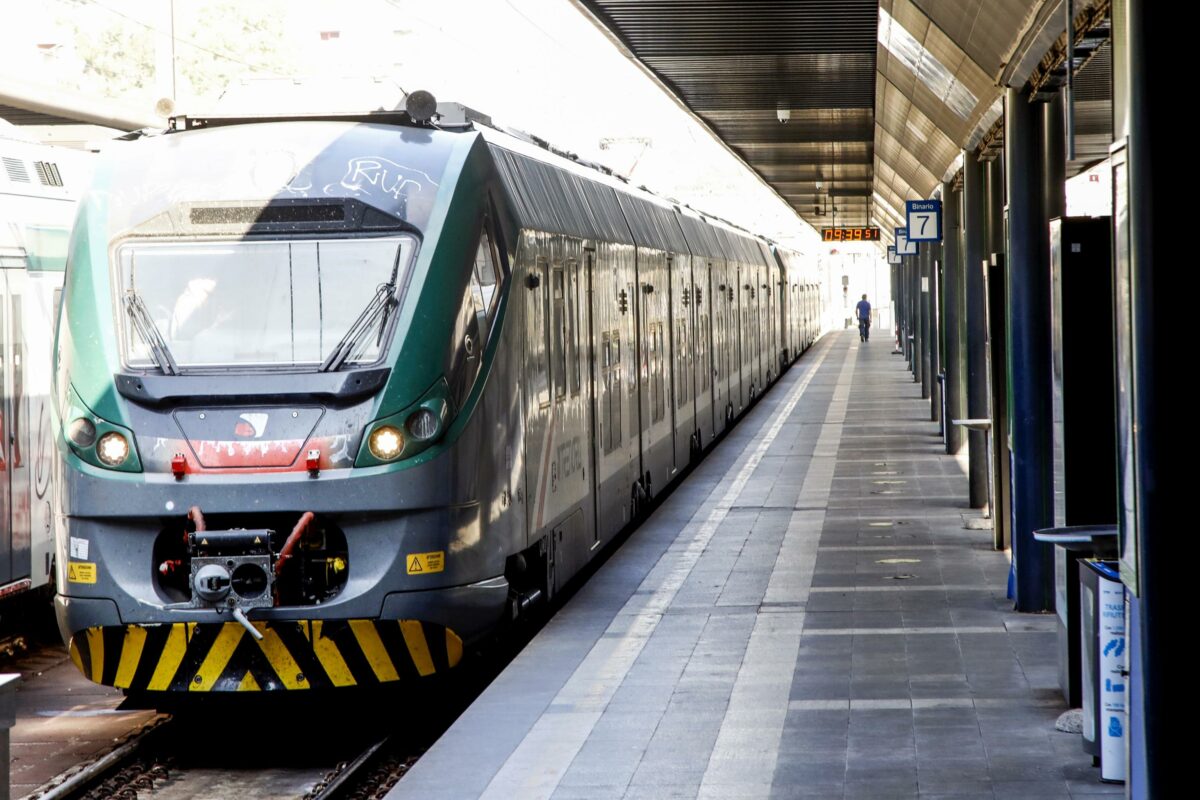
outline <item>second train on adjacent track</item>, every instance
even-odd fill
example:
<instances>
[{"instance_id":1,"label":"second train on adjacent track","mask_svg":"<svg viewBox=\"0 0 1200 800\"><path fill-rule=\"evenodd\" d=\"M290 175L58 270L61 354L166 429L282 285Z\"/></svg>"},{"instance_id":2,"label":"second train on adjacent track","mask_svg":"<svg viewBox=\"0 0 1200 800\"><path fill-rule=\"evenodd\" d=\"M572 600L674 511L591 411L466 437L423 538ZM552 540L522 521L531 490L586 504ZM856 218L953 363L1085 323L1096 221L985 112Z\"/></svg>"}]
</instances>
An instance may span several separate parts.
<instances>
[{"instance_id":1,"label":"second train on adjacent track","mask_svg":"<svg viewBox=\"0 0 1200 800\"><path fill-rule=\"evenodd\" d=\"M472 121L463 109L447 109L436 126L399 113L287 120L177 118L172 131L116 149L102 160L72 239L56 347L58 618L76 664L90 679L137 693L303 689L372 685L444 671L459 661L465 648L529 605L554 594L698 458L817 337L821 318L818 280L803 258L527 140Z\"/></svg>"}]
</instances>

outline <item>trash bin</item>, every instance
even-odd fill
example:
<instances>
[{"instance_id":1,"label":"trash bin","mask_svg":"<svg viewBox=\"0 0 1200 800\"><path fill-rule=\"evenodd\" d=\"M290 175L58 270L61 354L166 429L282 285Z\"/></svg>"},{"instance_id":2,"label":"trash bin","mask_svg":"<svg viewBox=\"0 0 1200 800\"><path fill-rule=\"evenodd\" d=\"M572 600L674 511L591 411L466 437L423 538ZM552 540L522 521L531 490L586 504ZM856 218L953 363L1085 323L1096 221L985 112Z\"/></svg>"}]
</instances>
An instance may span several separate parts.
<instances>
[{"instance_id":1,"label":"trash bin","mask_svg":"<svg viewBox=\"0 0 1200 800\"><path fill-rule=\"evenodd\" d=\"M1080 708L1083 702L1081 687L1080 619L1079 560L1089 558L1117 558L1117 529L1115 525L1078 525L1040 529L1034 532L1035 541L1055 544L1055 583L1056 611L1058 618L1058 659L1059 685L1069 708Z\"/></svg>"},{"instance_id":2,"label":"trash bin","mask_svg":"<svg viewBox=\"0 0 1200 800\"><path fill-rule=\"evenodd\" d=\"M1117 562L1097 559L1082 559L1079 572L1080 602L1082 615L1081 644L1084 689L1082 727L1084 751L1099 759L1102 782L1124 783L1126 774L1125 736L1126 724L1125 701L1127 690L1124 587L1119 575Z\"/></svg>"},{"instance_id":3,"label":"trash bin","mask_svg":"<svg viewBox=\"0 0 1200 800\"><path fill-rule=\"evenodd\" d=\"M939 417L939 432L942 438L943 445L947 444L948 436L948 427L947 416L948 400L946 392L946 385L947 373L943 370L936 375L936 379L939 385L939 395L941 403Z\"/></svg>"}]
</instances>

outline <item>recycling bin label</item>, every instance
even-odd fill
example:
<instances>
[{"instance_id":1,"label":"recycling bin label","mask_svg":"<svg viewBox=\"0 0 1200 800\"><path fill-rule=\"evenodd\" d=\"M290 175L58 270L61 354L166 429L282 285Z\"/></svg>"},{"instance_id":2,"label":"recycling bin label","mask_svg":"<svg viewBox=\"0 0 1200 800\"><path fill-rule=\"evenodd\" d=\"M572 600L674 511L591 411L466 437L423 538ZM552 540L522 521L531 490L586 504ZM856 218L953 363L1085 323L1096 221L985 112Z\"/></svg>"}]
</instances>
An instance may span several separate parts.
<instances>
[{"instance_id":1,"label":"recycling bin label","mask_svg":"<svg viewBox=\"0 0 1200 800\"><path fill-rule=\"evenodd\" d=\"M1121 783L1126 778L1125 753L1127 680L1125 676L1126 652L1124 587L1120 581L1109 579L1102 575L1099 580L1100 598L1099 642L1100 658L1099 664L1101 720L1101 780Z\"/></svg>"}]
</instances>

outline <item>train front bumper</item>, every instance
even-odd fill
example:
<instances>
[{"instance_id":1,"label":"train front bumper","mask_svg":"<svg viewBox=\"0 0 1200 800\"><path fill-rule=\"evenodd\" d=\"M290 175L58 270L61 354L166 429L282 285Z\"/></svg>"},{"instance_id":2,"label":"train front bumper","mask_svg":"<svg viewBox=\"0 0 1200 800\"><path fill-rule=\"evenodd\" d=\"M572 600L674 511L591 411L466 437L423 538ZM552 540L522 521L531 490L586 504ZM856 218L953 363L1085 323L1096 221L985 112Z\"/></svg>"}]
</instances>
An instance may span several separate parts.
<instances>
[{"instance_id":1,"label":"train front bumper","mask_svg":"<svg viewBox=\"0 0 1200 800\"><path fill-rule=\"evenodd\" d=\"M369 687L444 673L461 661L464 643L454 631L436 624L407 619L393 620L376 619L318 620L253 622L254 628L264 637L258 641L238 622L109 625L84 628L70 637L70 657L82 674L93 682L137 692L212 692L281 691Z\"/></svg>"}]
</instances>

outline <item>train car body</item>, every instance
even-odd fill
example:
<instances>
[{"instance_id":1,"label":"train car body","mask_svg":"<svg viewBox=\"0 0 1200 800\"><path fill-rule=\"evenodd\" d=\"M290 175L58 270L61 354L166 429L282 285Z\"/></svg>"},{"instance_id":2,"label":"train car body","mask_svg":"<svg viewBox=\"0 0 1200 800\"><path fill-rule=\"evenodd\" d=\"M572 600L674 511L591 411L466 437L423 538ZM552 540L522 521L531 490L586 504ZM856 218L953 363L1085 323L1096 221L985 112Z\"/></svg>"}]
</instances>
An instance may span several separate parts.
<instances>
[{"instance_id":1,"label":"train car body","mask_svg":"<svg viewBox=\"0 0 1200 800\"><path fill-rule=\"evenodd\" d=\"M60 295L69 236L81 185L86 185L90 154L37 144L15 136L14 129L0 121L0 600L50 586L52 571L52 513L50 488L55 448L52 434L50 405L52 333Z\"/></svg>"},{"instance_id":2,"label":"train car body","mask_svg":"<svg viewBox=\"0 0 1200 800\"><path fill-rule=\"evenodd\" d=\"M668 203L524 140L486 128L438 129L392 118L223 124L213 120L126 147L102 163L73 237L56 349L58 618L76 664L91 680L140 693L331 688L370 685L441 672L459 662L464 648L531 604L554 594L697 457L803 349L786 343L803 316L785 292L788 268L757 238Z\"/></svg>"}]
</instances>

